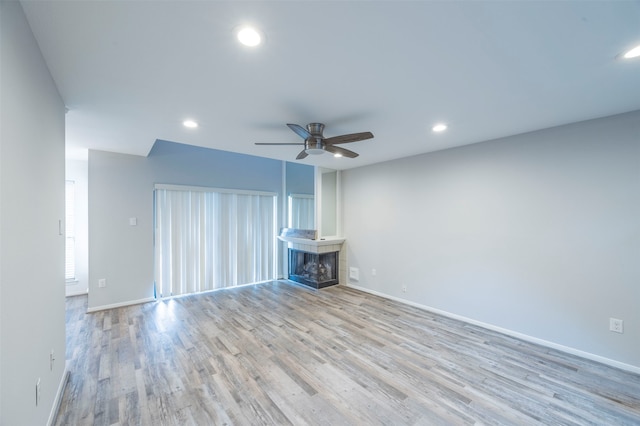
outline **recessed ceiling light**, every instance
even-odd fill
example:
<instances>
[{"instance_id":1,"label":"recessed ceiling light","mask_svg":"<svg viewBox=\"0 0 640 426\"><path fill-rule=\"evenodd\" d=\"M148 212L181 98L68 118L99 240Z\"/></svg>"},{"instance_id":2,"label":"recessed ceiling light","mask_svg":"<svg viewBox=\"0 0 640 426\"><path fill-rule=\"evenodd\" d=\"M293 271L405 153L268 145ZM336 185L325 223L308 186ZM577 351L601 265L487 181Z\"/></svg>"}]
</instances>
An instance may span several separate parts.
<instances>
[{"instance_id":1,"label":"recessed ceiling light","mask_svg":"<svg viewBox=\"0 0 640 426\"><path fill-rule=\"evenodd\" d=\"M447 129L447 125L442 123L440 123L433 126L432 129L435 132L442 132L446 130Z\"/></svg>"},{"instance_id":2,"label":"recessed ceiling light","mask_svg":"<svg viewBox=\"0 0 640 426\"><path fill-rule=\"evenodd\" d=\"M639 57L640 57L640 45L637 46L629 50L623 54L623 58L628 59Z\"/></svg>"},{"instance_id":3,"label":"recessed ceiling light","mask_svg":"<svg viewBox=\"0 0 640 426\"><path fill-rule=\"evenodd\" d=\"M335 158L339 158L343 157L343 155L339 153L335 153L334 156Z\"/></svg>"},{"instance_id":4,"label":"recessed ceiling light","mask_svg":"<svg viewBox=\"0 0 640 426\"><path fill-rule=\"evenodd\" d=\"M185 127L192 128L196 128L198 127L198 123L196 121L192 120L186 120L182 122Z\"/></svg>"},{"instance_id":5,"label":"recessed ceiling light","mask_svg":"<svg viewBox=\"0 0 640 426\"><path fill-rule=\"evenodd\" d=\"M262 40L260 33L256 29L249 27L242 27L237 33L237 37L240 42L245 46L254 47L260 44Z\"/></svg>"}]
</instances>

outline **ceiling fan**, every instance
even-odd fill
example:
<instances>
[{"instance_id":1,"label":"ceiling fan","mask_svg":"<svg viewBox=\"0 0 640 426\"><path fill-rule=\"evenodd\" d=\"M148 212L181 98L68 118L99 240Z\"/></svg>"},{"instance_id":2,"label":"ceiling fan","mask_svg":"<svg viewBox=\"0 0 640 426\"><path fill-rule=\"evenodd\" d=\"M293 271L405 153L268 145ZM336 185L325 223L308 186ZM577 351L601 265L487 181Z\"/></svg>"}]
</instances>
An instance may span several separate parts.
<instances>
[{"instance_id":1,"label":"ceiling fan","mask_svg":"<svg viewBox=\"0 0 640 426\"><path fill-rule=\"evenodd\" d=\"M304 149L297 155L296 159L303 159L310 154L315 155L321 154L325 152L329 152L335 155L353 158L357 157L358 154L347 149L336 146L335 145L359 141L369 139L374 137L371 132L365 132L348 134L326 138L322 135L325 125L321 123L309 123L306 127L306 129L299 125L295 124L287 124L287 126L304 140L304 142L294 143L254 143L257 145L303 145Z\"/></svg>"}]
</instances>

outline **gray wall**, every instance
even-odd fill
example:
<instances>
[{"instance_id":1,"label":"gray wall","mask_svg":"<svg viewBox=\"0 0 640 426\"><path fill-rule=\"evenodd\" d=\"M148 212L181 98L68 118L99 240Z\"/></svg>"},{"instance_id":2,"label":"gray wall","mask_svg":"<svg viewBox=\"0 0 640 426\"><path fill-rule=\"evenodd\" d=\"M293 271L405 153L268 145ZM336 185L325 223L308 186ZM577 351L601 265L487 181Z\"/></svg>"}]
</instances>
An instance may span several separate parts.
<instances>
[{"instance_id":1,"label":"gray wall","mask_svg":"<svg viewBox=\"0 0 640 426\"><path fill-rule=\"evenodd\" d=\"M0 9L0 243L0 425L42 425L48 422L63 378L65 363L65 321L64 236L59 234L58 220L64 219L64 106L18 2L1 1ZM37 378L41 381L41 402L36 407L35 390ZM57 355L52 370L49 363L51 349Z\"/></svg>"},{"instance_id":2,"label":"gray wall","mask_svg":"<svg viewBox=\"0 0 640 426\"><path fill-rule=\"evenodd\" d=\"M360 268L360 281L352 283L363 288L574 350L640 368L640 111L631 113L578 123L444 151L343 171L344 232L348 245L348 266ZM624 319L624 335L608 331L610 317Z\"/></svg>"},{"instance_id":3,"label":"gray wall","mask_svg":"<svg viewBox=\"0 0 640 426\"><path fill-rule=\"evenodd\" d=\"M275 192L282 196L283 178L281 161L191 146L165 141L157 141L148 157L144 157L96 151L89 151L89 309L92 310L149 300L153 297L153 192L155 183L187 185ZM98 279L107 279L107 287L98 288ZM129 217L137 220L137 226L129 226Z\"/></svg>"},{"instance_id":4,"label":"gray wall","mask_svg":"<svg viewBox=\"0 0 640 426\"><path fill-rule=\"evenodd\" d=\"M148 158L137 156L95 151L90 150L88 160L89 182L88 180L89 256L88 306L90 310L129 302L133 303L148 300L153 297L153 175ZM98 288L98 279L106 279L106 287ZM134 217L138 220L136 226L129 226L129 219Z\"/></svg>"}]
</instances>

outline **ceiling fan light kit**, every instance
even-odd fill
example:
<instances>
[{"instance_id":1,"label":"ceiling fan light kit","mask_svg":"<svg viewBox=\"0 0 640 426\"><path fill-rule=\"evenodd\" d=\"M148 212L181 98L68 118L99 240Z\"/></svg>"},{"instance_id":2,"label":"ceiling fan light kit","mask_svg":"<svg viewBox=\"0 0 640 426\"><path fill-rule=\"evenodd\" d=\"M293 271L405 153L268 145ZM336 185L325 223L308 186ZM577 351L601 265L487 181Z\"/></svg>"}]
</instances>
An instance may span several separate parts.
<instances>
[{"instance_id":1,"label":"ceiling fan light kit","mask_svg":"<svg viewBox=\"0 0 640 426\"><path fill-rule=\"evenodd\" d=\"M311 147L305 149L305 151L307 154L314 155L320 155L324 153L324 149L320 147L313 147L309 146Z\"/></svg>"},{"instance_id":2,"label":"ceiling fan light kit","mask_svg":"<svg viewBox=\"0 0 640 426\"><path fill-rule=\"evenodd\" d=\"M297 155L296 159L303 159L310 155L319 155L328 152L334 154L335 157L343 157L356 158L359 154L344 148L339 147L334 145L360 141L373 138L372 132L363 132L343 135L327 138L323 137L323 132L325 125L322 123L308 123L306 129L299 125L295 124L287 124L287 126L299 136L304 139L304 142L296 143L256 143L256 145L303 145L304 149Z\"/></svg>"}]
</instances>

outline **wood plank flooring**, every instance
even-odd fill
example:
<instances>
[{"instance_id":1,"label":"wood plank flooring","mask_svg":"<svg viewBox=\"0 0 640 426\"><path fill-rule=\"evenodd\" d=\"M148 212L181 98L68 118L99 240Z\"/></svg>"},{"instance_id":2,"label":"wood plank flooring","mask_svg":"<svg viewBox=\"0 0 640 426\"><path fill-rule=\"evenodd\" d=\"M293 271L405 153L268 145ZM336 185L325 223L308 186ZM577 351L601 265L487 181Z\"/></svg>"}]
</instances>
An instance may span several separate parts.
<instances>
[{"instance_id":1,"label":"wood plank flooring","mask_svg":"<svg viewBox=\"0 0 640 426\"><path fill-rule=\"evenodd\" d=\"M85 295L67 300L67 357L71 373L57 419L56 425L464 425L468 424L505 425L640 425L640 376L589 361L339 285L317 291L288 282L280 281L87 314Z\"/></svg>"}]
</instances>

